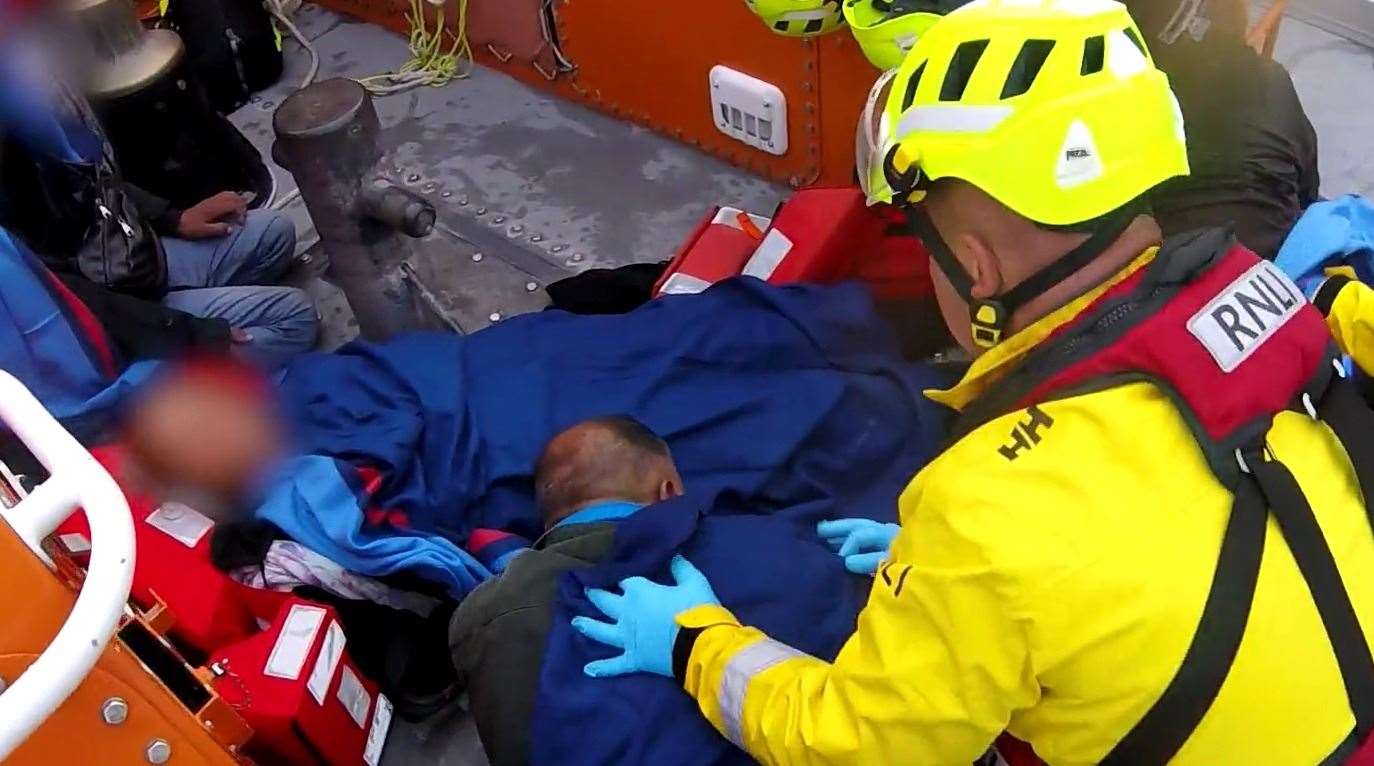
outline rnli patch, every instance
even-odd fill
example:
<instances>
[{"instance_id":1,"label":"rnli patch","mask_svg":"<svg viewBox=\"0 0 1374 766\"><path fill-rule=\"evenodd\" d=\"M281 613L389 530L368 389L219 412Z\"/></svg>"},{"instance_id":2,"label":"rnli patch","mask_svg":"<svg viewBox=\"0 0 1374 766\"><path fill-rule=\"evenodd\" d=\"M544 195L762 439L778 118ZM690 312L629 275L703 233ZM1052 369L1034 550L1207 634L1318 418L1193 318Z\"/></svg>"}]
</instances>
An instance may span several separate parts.
<instances>
[{"instance_id":1,"label":"rnli patch","mask_svg":"<svg viewBox=\"0 0 1374 766\"><path fill-rule=\"evenodd\" d=\"M1187 328L1209 352L1223 372L1232 372L1301 309L1306 302L1300 290L1282 271L1269 262L1261 262L1236 279L1188 321Z\"/></svg>"}]
</instances>

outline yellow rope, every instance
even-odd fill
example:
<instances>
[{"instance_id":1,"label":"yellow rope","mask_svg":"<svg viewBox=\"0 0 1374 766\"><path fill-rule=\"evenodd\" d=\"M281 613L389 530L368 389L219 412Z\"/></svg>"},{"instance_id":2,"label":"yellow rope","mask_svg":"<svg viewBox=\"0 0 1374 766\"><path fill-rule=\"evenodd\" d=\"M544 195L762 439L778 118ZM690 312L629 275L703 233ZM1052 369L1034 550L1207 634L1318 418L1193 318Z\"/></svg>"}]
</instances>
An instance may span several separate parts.
<instances>
[{"instance_id":1,"label":"yellow rope","mask_svg":"<svg viewBox=\"0 0 1374 766\"><path fill-rule=\"evenodd\" d=\"M446 16L443 5L436 8L435 28L431 33L424 9L425 0L411 0L411 9L407 16L411 29L409 40L410 59L396 71L362 78L357 81L376 95L389 95L420 86L438 87L469 76L473 68L472 50L466 34L467 0L459 0L456 32L446 32L452 43L445 48Z\"/></svg>"}]
</instances>

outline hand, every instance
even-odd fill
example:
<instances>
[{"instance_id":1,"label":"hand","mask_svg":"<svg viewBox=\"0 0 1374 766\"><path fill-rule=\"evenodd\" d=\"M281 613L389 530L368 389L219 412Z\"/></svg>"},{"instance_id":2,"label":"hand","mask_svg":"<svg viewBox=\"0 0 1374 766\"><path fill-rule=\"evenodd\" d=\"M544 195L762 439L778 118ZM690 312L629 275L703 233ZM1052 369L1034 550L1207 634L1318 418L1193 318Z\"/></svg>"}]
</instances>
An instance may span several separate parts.
<instances>
[{"instance_id":1,"label":"hand","mask_svg":"<svg viewBox=\"0 0 1374 766\"><path fill-rule=\"evenodd\" d=\"M613 622L607 623L585 617L575 617L571 623L573 628L590 639L623 650L622 654L608 659L589 662L583 672L590 677L607 677L639 672L647 672L672 677L672 652L679 628L675 616L696 606L720 604L705 576L682 556L675 556L671 563L671 572L675 581L674 585L660 585L642 577L628 578L620 582L621 596L606 590L590 589L586 591L588 599Z\"/></svg>"},{"instance_id":2,"label":"hand","mask_svg":"<svg viewBox=\"0 0 1374 766\"><path fill-rule=\"evenodd\" d=\"M247 345L253 341L253 337L251 333L245 329L234 327L230 327L230 338L232 343L236 345Z\"/></svg>"},{"instance_id":3,"label":"hand","mask_svg":"<svg viewBox=\"0 0 1374 766\"><path fill-rule=\"evenodd\" d=\"M226 191L214 195L200 202L183 212L178 220L176 233L179 237L190 240L203 239L224 236L231 232L230 222L241 222L246 215L247 209L245 201L236 192Z\"/></svg>"},{"instance_id":4,"label":"hand","mask_svg":"<svg viewBox=\"0 0 1374 766\"><path fill-rule=\"evenodd\" d=\"M817 526L817 532L844 560L847 570L857 574L874 575L880 563L887 557L890 546L900 529L898 524L884 523L862 518L850 518L821 522Z\"/></svg>"}]
</instances>

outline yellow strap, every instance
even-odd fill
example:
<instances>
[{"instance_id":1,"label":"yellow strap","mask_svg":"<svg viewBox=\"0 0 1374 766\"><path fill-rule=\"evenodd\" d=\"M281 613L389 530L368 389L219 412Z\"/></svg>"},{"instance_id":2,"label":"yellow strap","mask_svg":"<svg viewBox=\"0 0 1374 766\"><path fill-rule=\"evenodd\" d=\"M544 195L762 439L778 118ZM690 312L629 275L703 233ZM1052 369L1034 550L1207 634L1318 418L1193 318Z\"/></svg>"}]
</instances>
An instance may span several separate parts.
<instances>
[{"instance_id":1,"label":"yellow strap","mask_svg":"<svg viewBox=\"0 0 1374 766\"><path fill-rule=\"evenodd\" d=\"M159 0L159 14L164 17L167 16L170 0Z\"/></svg>"}]
</instances>

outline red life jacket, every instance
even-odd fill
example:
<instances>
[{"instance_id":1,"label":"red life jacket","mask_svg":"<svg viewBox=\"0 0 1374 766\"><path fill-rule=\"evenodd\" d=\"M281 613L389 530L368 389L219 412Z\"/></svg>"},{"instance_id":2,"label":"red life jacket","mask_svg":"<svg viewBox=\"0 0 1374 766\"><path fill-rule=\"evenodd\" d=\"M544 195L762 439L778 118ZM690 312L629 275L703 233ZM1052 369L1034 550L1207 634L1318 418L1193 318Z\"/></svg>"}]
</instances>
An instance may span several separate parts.
<instances>
[{"instance_id":1,"label":"red life jacket","mask_svg":"<svg viewBox=\"0 0 1374 766\"><path fill-rule=\"evenodd\" d=\"M1268 516L1272 511L1310 591L1336 656L1357 726L1328 764L1348 760L1374 727L1374 662L1329 547L1293 474L1266 448L1265 439L1276 413L1292 409L1326 421L1351 456L1365 498L1374 492L1374 414L1341 376L1336 349L1322 316L1280 270L1237 244L1227 231L1208 230L1171 237L1152 262L1104 293L1076 318L1036 347L1017 368L968 408L955 427L957 436L996 418L1023 409L1026 415L1001 453L1010 461L1041 438L1036 432L1053 424L1038 404L1133 382L1148 381L1167 393L1185 418L1216 477L1235 497L1210 591L1197 629L1177 673L1155 704L1102 762L1108 764L1166 763L1182 747L1207 712L1225 680L1243 637L1259 573Z\"/></svg>"}]
</instances>

